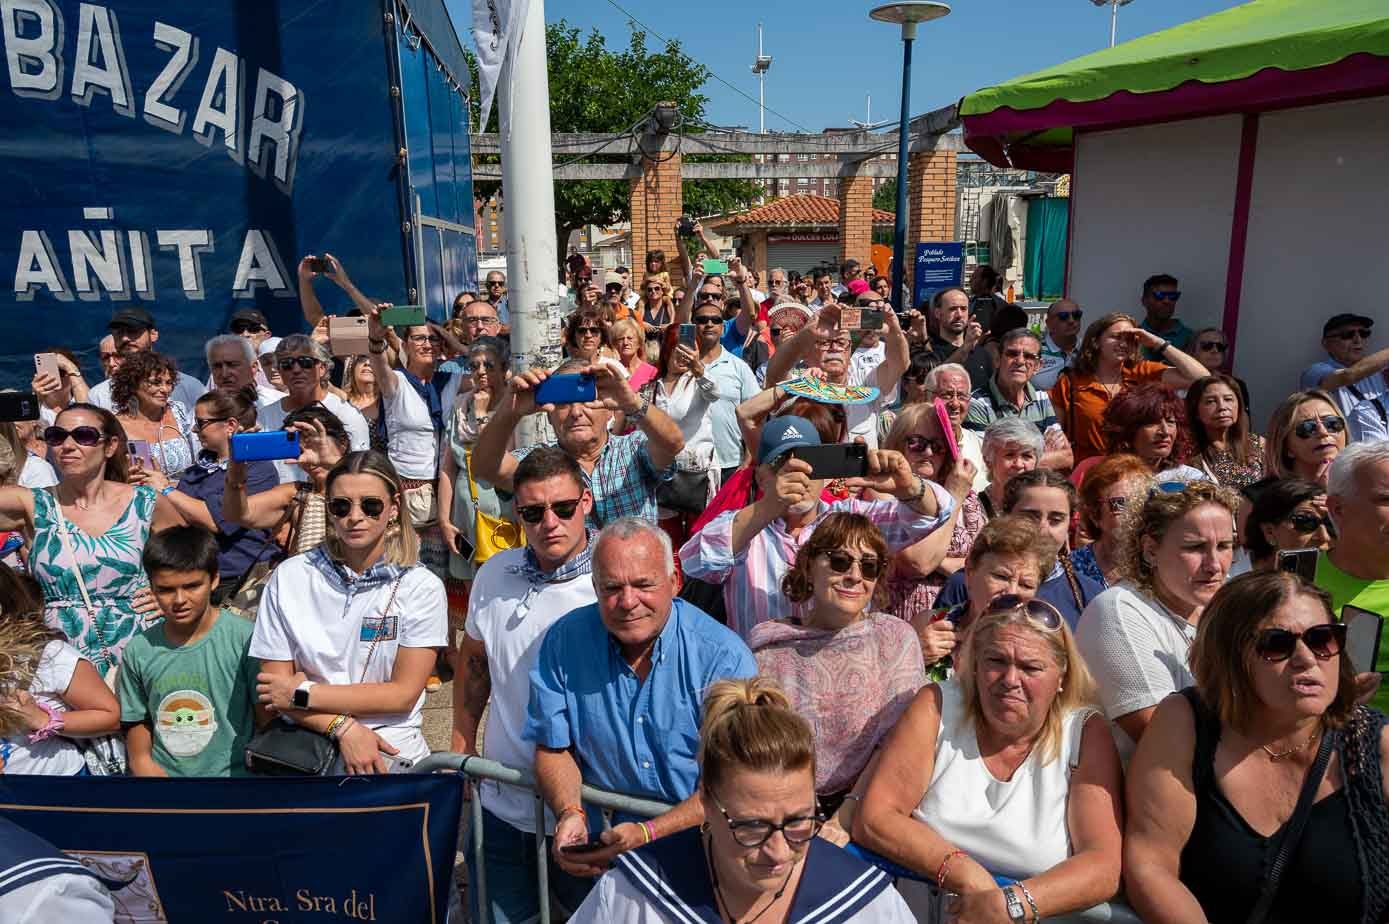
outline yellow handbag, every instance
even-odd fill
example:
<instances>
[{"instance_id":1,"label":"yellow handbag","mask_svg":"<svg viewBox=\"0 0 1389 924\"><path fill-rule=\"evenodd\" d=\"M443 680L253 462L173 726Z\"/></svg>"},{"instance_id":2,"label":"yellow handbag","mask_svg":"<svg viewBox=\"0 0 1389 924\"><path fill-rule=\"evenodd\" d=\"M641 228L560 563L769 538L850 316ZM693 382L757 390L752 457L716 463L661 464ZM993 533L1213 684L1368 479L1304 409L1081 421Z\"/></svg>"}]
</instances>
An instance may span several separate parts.
<instances>
[{"instance_id":1,"label":"yellow handbag","mask_svg":"<svg viewBox=\"0 0 1389 924\"><path fill-rule=\"evenodd\" d=\"M493 516L483 513L478 505L477 486L471 474L471 450L466 450L464 455L465 469L474 508L474 548L473 561L480 565L499 552L525 545L525 535L519 525L507 519Z\"/></svg>"}]
</instances>

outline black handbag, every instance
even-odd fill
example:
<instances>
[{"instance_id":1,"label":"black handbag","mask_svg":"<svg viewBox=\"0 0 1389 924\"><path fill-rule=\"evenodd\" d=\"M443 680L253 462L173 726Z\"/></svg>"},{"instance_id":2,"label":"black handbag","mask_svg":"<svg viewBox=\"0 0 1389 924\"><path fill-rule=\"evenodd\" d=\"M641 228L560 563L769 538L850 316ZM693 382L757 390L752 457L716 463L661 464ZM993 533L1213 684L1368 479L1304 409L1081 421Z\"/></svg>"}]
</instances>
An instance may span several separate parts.
<instances>
[{"instance_id":1,"label":"black handbag","mask_svg":"<svg viewBox=\"0 0 1389 924\"><path fill-rule=\"evenodd\" d=\"M335 763L339 754L339 745L337 740L303 726L275 720L270 726L254 735L245 747L244 759L247 769L255 774L269 776L311 776L326 775ZM394 581L387 603L380 613L380 619L358 683L364 682L372 658L386 626L403 575Z\"/></svg>"},{"instance_id":2,"label":"black handbag","mask_svg":"<svg viewBox=\"0 0 1389 924\"><path fill-rule=\"evenodd\" d=\"M671 480L660 482L657 487L656 498L658 506L682 513L699 514L709 506L709 473L705 471L685 471L677 470Z\"/></svg>"}]
</instances>

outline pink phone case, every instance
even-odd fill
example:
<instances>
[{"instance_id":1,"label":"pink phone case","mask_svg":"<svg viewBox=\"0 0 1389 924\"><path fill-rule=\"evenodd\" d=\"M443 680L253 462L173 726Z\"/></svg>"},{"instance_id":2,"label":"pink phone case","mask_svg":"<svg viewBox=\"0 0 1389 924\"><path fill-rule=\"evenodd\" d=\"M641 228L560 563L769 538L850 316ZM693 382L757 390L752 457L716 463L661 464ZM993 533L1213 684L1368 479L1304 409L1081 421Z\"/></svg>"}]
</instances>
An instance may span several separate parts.
<instances>
[{"instance_id":1,"label":"pink phone case","mask_svg":"<svg viewBox=\"0 0 1389 924\"><path fill-rule=\"evenodd\" d=\"M952 460L957 462L960 458L960 450L956 440L951 422L943 400L937 397L934 401L935 411L945 437Z\"/></svg>"}]
</instances>

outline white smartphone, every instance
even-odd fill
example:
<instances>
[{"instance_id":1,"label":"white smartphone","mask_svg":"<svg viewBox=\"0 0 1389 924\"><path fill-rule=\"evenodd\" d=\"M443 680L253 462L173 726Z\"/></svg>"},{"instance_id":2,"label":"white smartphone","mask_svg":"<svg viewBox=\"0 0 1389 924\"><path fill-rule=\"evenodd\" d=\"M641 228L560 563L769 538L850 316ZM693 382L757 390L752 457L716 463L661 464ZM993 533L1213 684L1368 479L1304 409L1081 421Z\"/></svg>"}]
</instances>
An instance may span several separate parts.
<instances>
[{"instance_id":1,"label":"white smartphone","mask_svg":"<svg viewBox=\"0 0 1389 924\"><path fill-rule=\"evenodd\" d=\"M1347 653L1357 674L1373 671L1378 660L1382 636L1383 617L1371 611L1348 604L1342 607L1341 618L1347 629Z\"/></svg>"}]
</instances>

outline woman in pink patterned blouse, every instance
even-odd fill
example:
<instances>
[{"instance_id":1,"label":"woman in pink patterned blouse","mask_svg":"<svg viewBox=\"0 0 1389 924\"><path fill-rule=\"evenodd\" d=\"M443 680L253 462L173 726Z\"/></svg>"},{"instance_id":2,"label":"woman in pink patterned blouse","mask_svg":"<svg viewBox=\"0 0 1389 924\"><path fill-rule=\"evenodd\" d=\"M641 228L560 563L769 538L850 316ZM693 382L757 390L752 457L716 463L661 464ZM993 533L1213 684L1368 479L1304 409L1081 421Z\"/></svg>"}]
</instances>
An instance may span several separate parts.
<instances>
[{"instance_id":1,"label":"woman in pink patterned blouse","mask_svg":"<svg viewBox=\"0 0 1389 924\"><path fill-rule=\"evenodd\" d=\"M889 561L888 547L876 525L860 514L836 513L829 515L800 549L781 589L788 604L805 604L804 619L792 617L759 623L748 637L762 676L774 680L787 694L795 710L811 724L815 739L816 761L815 786L821 812L831 817L824 836L845 843L856 801L853 791L876 748L926 679L921 647L910 624L873 608L881 577Z\"/></svg>"}]
</instances>

